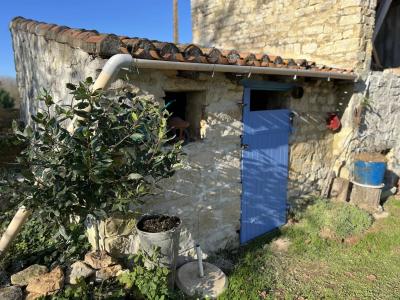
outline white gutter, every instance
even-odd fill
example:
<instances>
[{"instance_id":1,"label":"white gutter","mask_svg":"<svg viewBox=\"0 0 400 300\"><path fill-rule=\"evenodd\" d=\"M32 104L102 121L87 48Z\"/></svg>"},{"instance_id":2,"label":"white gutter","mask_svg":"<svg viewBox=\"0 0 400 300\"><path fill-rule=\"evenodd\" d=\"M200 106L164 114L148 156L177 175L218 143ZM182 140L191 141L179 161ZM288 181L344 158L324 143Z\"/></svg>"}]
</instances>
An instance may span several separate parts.
<instances>
[{"instance_id":1,"label":"white gutter","mask_svg":"<svg viewBox=\"0 0 400 300\"><path fill-rule=\"evenodd\" d=\"M144 69L177 70L215 72L242 73L247 74L263 74L289 76L297 76L323 78L350 80L356 80L357 76L354 74L332 73L323 71L318 71L283 68L260 67L248 66L226 65L213 64L193 63L164 61L141 59L133 58L128 54L116 54L107 61L93 86L93 90L100 89L106 89L122 68L128 68L132 66ZM31 212L24 207L20 207L0 241L0 256L4 253L10 244L14 239L25 222ZM72 133L75 129L74 126L78 117L74 116L67 129ZM90 112L90 106L85 110Z\"/></svg>"},{"instance_id":2,"label":"white gutter","mask_svg":"<svg viewBox=\"0 0 400 300\"><path fill-rule=\"evenodd\" d=\"M254 74L262 74L288 76L296 76L322 78L350 80L357 80L357 75L353 74L322 71L305 70L301 69L283 68L261 67L249 66L227 65L216 64L194 63L181 62L165 61L142 59L133 58L133 66L144 69L176 70L196 71L213 72L235 73Z\"/></svg>"}]
</instances>

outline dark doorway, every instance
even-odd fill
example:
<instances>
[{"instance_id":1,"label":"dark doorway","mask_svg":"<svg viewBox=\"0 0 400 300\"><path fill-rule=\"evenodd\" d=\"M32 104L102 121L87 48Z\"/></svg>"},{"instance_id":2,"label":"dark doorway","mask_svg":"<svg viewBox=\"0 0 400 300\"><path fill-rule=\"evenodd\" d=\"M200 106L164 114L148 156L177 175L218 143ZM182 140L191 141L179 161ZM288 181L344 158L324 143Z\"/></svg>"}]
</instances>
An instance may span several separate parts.
<instances>
[{"instance_id":1,"label":"dark doorway","mask_svg":"<svg viewBox=\"0 0 400 300\"><path fill-rule=\"evenodd\" d=\"M170 117L178 117L184 120L186 120L186 112L187 98L187 94L184 92L165 92L165 96L164 98L167 109L173 115Z\"/></svg>"}]
</instances>

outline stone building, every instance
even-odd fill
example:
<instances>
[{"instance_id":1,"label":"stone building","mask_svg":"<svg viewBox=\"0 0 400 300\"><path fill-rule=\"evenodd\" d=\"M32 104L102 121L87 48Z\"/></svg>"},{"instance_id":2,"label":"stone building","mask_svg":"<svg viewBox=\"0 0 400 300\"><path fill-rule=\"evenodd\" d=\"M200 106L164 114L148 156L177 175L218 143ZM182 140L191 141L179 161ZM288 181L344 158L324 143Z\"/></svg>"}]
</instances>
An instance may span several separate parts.
<instances>
[{"instance_id":1,"label":"stone building","mask_svg":"<svg viewBox=\"0 0 400 300\"><path fill-rule=\"evenodd\" d=\"M277 53L285 57L302 58L335 67L354 69L359 78L354 87L354 92L342 118L342 130L334 136L334 156L338 157L337 163L342 164L354 151L367 149L389 153L389 170L393 175L387 182L388 186L393 186L395 180L400 171L400 164L397 158L400 154L399 131L399 72L396 68L400 67L399 40L396 35L400 28L400 2L381 0L337 0L331 1L315 0L285 1L281 0L261 1L252 1L192 0L192 18L193 42L205 45L221 46L246 51ZM354 115L363 110L366 101L372 106L363 114L362 123L354 122ZM350 166L346 165L342 171L344 177L349 176Z\"/></svg>"},{"instance_id":2,"label":"stone building","mask_svg":"<svg viewBox=\"0 0 400 300\"><path fill-rule=\"evenodd\" d=\"M55 99L69 103L71 99L64 87L67 82L76 82L90 76L96 78L108 59L116 54L129 54L135 59L132 68L120 71L110 89L126 87L161 102L176 100L175 114L189 122L188 142L183 148L187 154L183 168L164 182L165 189L146 203L145 211L178 215L183 221L181 252L192 255L191 248L195 242L200 243L206 254L244 242L285 223L287 210L300 207L306 195L313 194L319 195L326 187L331 170L341 171L340 176L350 176L350 163L342 167L342 161L348 161L357 149L365 148L390 153L390 171L399 174L399 165L395 159L399 152L399 144L396 140L399 104L396 97L400 94L400 79L391 71L370 71L373 47L376 58L389 49L374 46L373 37L376 5L375 1L321 0L283 1L250 1L192 0L193 37L194 44L187 45L118 36L34 21L18 17L11 22L18 85L23 99L22 118L29 123L30 114L38 109L33 99L42 86L53 92ZM110 251L116 247L123 252L133 251L135 238L126 232L122 237L113 232L103 238L104 247ZM329 130L326 122L328 118L341 118L341 130ZM374 45L388 33L385 20ZM368 94L375 110L365 110L363 105ZM388 58L382 61L385 67L395 67ZM200 136L200 129L206 129L205 137Z\"/></svg>"}]
</instances>

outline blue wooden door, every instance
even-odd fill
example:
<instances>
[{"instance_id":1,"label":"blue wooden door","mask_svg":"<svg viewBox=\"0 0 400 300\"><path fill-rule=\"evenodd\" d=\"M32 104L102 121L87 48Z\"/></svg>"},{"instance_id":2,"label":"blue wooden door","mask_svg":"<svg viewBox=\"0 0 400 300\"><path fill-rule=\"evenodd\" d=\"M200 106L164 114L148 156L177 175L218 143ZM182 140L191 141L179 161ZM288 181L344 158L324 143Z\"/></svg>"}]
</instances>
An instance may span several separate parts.
<instances>
[{"instance_id":1,"label":"blue wooden door","mask_svg":"<svg viewBox=\"0 0 400 300\"><path fill-rule=\"evenodd\" d=\"M288 170L288 141L290 129L290 112L286 109L250 111L250 89L245 88L244 97L243 117L244 129L242 140L243 147L242 154L242 186L241 221L240 240L242 244L252 239L276 228L286 223L286 205Z\"/></svg>"}]
</instances>

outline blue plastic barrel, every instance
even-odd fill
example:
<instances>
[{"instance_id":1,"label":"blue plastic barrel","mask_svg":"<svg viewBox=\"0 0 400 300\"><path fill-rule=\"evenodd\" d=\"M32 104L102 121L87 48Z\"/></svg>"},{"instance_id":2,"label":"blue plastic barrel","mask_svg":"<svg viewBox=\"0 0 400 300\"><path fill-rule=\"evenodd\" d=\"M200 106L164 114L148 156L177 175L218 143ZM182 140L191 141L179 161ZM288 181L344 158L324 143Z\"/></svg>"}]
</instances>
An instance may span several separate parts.
<instances>
[{"instance_id":1,"label":"blue plastic barrel","mask_svg":"<svg viewBox=\"0 0 400 300\"><path fill-rule=\"evenodd\" d=\"M378 186L383 183L386 167L386 162L369 162L358 160L354 164L354 179L357 183L374 186Z\"/></svg>"}]
</instances>

